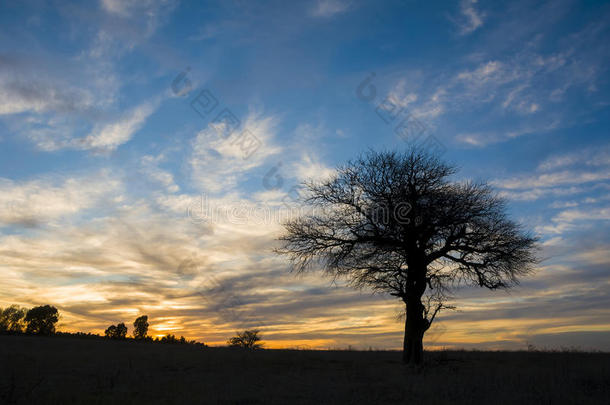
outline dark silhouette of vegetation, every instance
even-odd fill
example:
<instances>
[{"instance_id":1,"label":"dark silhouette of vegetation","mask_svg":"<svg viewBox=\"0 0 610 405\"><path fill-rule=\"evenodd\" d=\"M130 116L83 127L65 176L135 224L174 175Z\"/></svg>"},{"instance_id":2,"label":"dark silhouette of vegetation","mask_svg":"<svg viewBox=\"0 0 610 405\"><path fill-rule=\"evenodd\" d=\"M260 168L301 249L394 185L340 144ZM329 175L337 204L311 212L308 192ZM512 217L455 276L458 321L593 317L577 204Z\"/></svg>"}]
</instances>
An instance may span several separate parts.
<instances>
[{"instance_id":1,"label":"dark silhouette of vegetation","mask_svg":"<svg viewBox=\"0 0 610 405\"><path fill-rule=\"evenodd\" d=\"M378 292L387 293L403 301L406 315L403 351L403 362L419 366L423 360L423 337L441 309L452 307L445 304L451 287L468 284L494 289L507 288L517 283L519 277L530 273L536 260L534 253L536 240L506 216L505 202L486 183L454 182L449 179L457 170L424 149L412 148L404 153L371 151L339 168L332 178L319 182L313 181L306 183L303 201L316 209L313 214L288 221L285 225L286 234L280 238L284 243L278 252L289 256L296 271L301 272L321 264L327 273L336 278L343 277L356 287L369 287Z\"/></svg>"},{"instance_id":2,"label":"dark silhouette of vegetation","mask_svg":"<svg viewBox=\"0 0 610 405\"><path fill-rule=\"evenodd\" d=\"M147 335L149 325L148 320L148 315L144 315L139 317L135 320L133 324L134 328L133 335L135 339L140 340L145 339Z\"/></svg>"},{"instance_id":3,"label":"dark silhouette of vegetation","mask_svg":"<svg viewBox=\"0 0 610 405\"><path fill-rule=\"evenodd\" d=\"M106 329L104 333L107 338L116 338L116 325L111 325Z\"/></svg>"},{"instance_id":4,"label":"dark silhouette of vegetation","mask_svg":"<svg viewBox=\"0 0 610 405\"><path fill-rule=\"evenodd\" d=\"M167 343L185 343L185 339L182 335L181 339L177 339L174 334L169 334L165 336L163 336L160 340L160 342Z\"/></svg>"},{"instance_id":5,"label":"dark silhouette of vegetation","mask_svg":"<svg viewBox=\"0 0 610 405\"><path fill-rule=\"evenodd\" d=\"M262 343L259 343L262 338L259 334L260 330L247 330L243 332L238 332L235 336L229 339L227 343L228 343L230 347L238 347L248 349L258 349L262 347Z\"/></svg>"},{"instance_id":6,"label":"dark silhouette of vegetation","mask_svg":"<svg viewBox=\"0 0 610 405\"><path fill-rule=\"evenodd\" d=\"M60 337L90 339L113 339L117 340L159 343L181 344L206 348L207 344L193 340L187 340L183 335L179 338L171 334L158 338L154 338L147 336L149 324L147 316L139 316L133 324L139 326L135 332L133 339L127 337L128 329L126 325L122 322L115 325L110 325L104 332L104 336L88 332L67 332L55 331L55 324L59 317L59 313L55 307L48 305L33 308L29 311L16 305L12 305L4 309L0 308L0 334L10 334L17 335L21 334L54 335Z\"/></svg>"},{"instance_id":7,"label":"dark silhouette of vegetation","mask_svg":"<svg viewBox=\"0 0 610 405\"><path fill-rule=\"evenodd\" d=\"M92 339L105 339L105 336L101 336L97 334L89 332L70 332L56 331L54 335L54 336L63 337L73 338Z\"/></svg>"},{"instance_id":8,"label":"dark silhouette of vegetation","mask_svg":"<svg viewBox=\"0 0 610 405\"><path fill-rule=\"evenodd\" d=\"M194 345L192 346L208 347L204 343L198 342L194 340L187 340L184 336L180 336L180 338L176 338L176 336L172 334L168 334L160 338L155 338L154 341L156 343L173 344Z\"/></svg>"},{"instance_id":9,"label":"dark silhouette of vegetation","mask_svg":"<svg viewBox=\"0 0 610 405\"><path fill-rule=\"evenodd\" d=\"M55 325L58 321L59 317L59 311L53 306L45 305L32 308L27 313L24 320L27 325L26 329L26 333L45 335L50 335L55 333Z\"/></svg>"},{"instance_id":10,"label":"dark silhouette of vegetation","mask_svg":"<svg viewBox=\"0 0 610 405\"><path fill-rule=\"evenodd\" d=\"M128 329L124 323L120 323L115 326L116 325L112 325L107 328L105 332L105 336L108 338L115 339L125 339L128 331Z\"/></svg>"},{"instance_id":11,"label":"dark silhouette of vegetation","mask_svg":"<svg viewBox=\"0 0 610 405\"><path fill-rule=\"evenodd\" d=\"M159 339L159 342L164 343L179 343L179 339L176 338L175 335L171 334L167 334L169 335L164 336Z\"/></svg>"},{"instance_id":12,"label":"dark silhouette of vegetation","mask_svg":"<svg viewBox=\"0 0 610 405\"><path fill-rule=\"evenodd\" d=\"M25 328L25 318L27 310L16 305L12 305L4 309L0 309L0 333L22 333Z\"/></svg>"}]
</instances>

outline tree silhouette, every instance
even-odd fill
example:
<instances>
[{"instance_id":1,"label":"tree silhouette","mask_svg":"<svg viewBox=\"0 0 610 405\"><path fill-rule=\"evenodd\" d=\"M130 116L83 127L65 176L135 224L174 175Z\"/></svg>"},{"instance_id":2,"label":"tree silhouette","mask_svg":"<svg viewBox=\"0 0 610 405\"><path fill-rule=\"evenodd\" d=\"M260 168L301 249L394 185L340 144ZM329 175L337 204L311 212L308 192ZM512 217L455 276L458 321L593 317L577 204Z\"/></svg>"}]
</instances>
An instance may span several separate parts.
<instances>
[{"instance_id":1,"label":"tree silhouette","mask_svg":"<svg viewBox=\"0 0 610 405\"><path fill-rule=\"evenodd\" d=\"M26 315L27 310L16 305L12 305L4 309L0 309L0 333L19 333L23 332L25 326L24 319Z\"/></svg>"},{"instance_id":2,"label":"tree silhouette","mask_svg":"<svg viewBox=\"0 0 610 405\"><path fill-rule=\"evenodd\" d=\"M110 325L105 331L104 333L107 338L116 338L116 331L117 329L115 325Z\"/></svg>"},{"instance_id":3,"label":"tree silhouette","mask_svg":"<svg viewBox=\"0 0 610 405\"><path fill-rule=\"evenodd\" d=\"M112 325L108 327L105 331L105 335L107 338L118 339L125 339L128 331L128 329L124 323L120 323L117 325Z\"/></svg>"},{"instance_id":4,"label":"tree silhouette","mask_svg":"<svg viewBox=\"0 0 610 405\"><path fill-rule=\"evenodd\" d=\"M145 339L146 337L149 325L148 320L148 315L144 315L139 317L135 320L133 324L134 328L133 334L135 339Z\"/></svg>"},{"instance_id":5,"label":"tree silhouette","mask_svg":"<svg viewBox=\"0 0 610 405\"><path fill-rule=\"evenodd\" d=\"M257 343L263 338L259 334L260 330L247 330L243 332L238 332L235 336L229 339L227 343L232 347L239 347L249 349L258 349L262 347L262 343Z\"/></svg>"},{"instance_id":6,"label":"tree silhouette","mask_svg":"<svg viewBox=\"0 0 610 405\"><path fill-rule=\"evenodd\" d=\"M319 263L326 272L334 277L344 277L355 287L371 287L374 291L387 293L404 301L406 315L403 348L403 361L410 364L421 364L423 360L423 337L440 310L448 307L445 303L451 288L464 284L472 284L491 289L507 288L518 282L518 277L529 273L536 261L534 251L536 239L506 217L505 202L485 183L453 182L449 179L457 170L426 150L413 147L404 153L371 151L339 168L334 176L323 181L306 183L302 201L315 209L310 215L303 215L284 224L286 232L280 239L284 245L276 251L288 255L296 272L302 272Z\"/></svg>"},{"instance_id":7,"label":"tree silhouette","mask_svg":"<svg viewBox=\"0 0 610 405\"><path fill-rule=\"evenodd\" d=\"M26 333L30 333L44 335L50 335L55 333L55 325L58 321L59 317L59 312L54 306L47 305L32 308L27 313L24 320L27 324Z\"/></svg>"},{"instance_id":8,"label":"tree silhouette","mask_svg":"<svg viewBox=\"0 0 610 405\"><path fill-rule=\"evenodd\" d=\"M126 337L128 330L128 329L124 323L119 323L118 325L117 323L116 332L117 338L122 339L123 339Z\"/></svg>"}]
</instances>

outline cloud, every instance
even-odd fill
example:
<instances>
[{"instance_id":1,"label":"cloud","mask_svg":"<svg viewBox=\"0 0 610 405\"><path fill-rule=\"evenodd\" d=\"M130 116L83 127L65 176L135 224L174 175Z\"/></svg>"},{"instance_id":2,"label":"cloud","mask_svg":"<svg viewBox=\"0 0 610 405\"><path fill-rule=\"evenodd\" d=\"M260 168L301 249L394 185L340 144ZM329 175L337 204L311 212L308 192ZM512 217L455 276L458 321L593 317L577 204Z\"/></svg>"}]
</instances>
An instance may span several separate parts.
<instances>
[{"instance_id":1,"label":"cloud","mask_svg":"<svg viewBox=\"0 0 610 405\"><path fill-rule=\"evenodd\" d=\"M496 82L503 82L509 80L505 76L503 65L497 61L490 61L483 63L473 71L465 71L457 74L457 79L469 82L472 85L480 85L492 80Z\"/></svg>"},{"instance_id":2,"label":"cloud","mask_svg":"<svg viewBox=\"0 0 610 405\"><path fill-rule=\"evenodd\" d=\"M541 106L532 99L517 99L517 95L526 87L517 83L529 80L529 73L524 73L521 68L516 70L516 61L502 61L493 59L477 63L475 67L461 70L451 75L449 79L437 84L433 84L428 97L418 83L423 79L413 80L400 79L388 93L388 98L393 105L406 109L416 117L427 119L429 124L434 126L433 122L441 119L444 115L477 111L484 107L497 110L496 102L503 94L507 94L503 103L505 108L523 115L530 115L540 110ZM496 121L496 128L485 131L471 131L458 133L456 141L472 146L479 147L532 133L551 130L558 126L557 120L546 120L530 124L522 123L519 128L508 128L502 132L498 131ZM520 90L514 90L514 85L521 86Z\"/></svg>"},{"instance_id":3,"label":"cloud","mask_svg":"<svg viewBox=\"0 0 610 405\"><path fill-rule=\"evenodd\" d=\"M100 103L92 89L80 87L76 83L75 78L68 79L53 73L52 65L45 69L40 69L40 61L23 56L12 54L0 55L0 115L8 115L24 113L42 113L51 112L68 113L81 112L90 110Z\"/></svg>"},{"instance_id":4,"label":"cloud","mask_svg":"<svg viewBox=\"0 0 610 405\"><path fill-rule=\"evenodd\" d=\"M114 150L131 139L136 132L144 125L147 119L156 109L160 102L145 102L120 116L113 121L98 119L94 127L90 129L91 123L81 119L57 115L34 116L20 120L14 126L15 130L24 134L42 151L55 151L65 149L87 150L98 152L109 152ZM82 132L89 132L88 135L78 136Z\"/></svg>"},{"instance_id":5,"label":"cloud","mask_svg":"<svg viewBox=\"0 0 610 405\"><path fill-rule=\"evenodd\" d=\"M576 255L577 258L591 264L599 265L603 265L607 266L610 265L610 257L608 254L608 247L601 247L590 250L582 251ZM606 209L606 213L601 212L597 213L599 215L592 215L597 219L602 219L609 220L610 218L609 216L610 210Z\"/></svg>"},{"instance_id":6,"label":"cloud","mask_svg":"<svg viewBox=\"0 0 610 405\"><path fill-rule=\"evenodd\" d=\"M484 147L488 145L498 143L528 135L537 135L546 133L556 129L560 126L560 120L548 122L542 121L541 123L527 124L501 131L497 130L497 129L486 132L476 132L458 133L456 136L456 140L463 144L474 147Z\"/></svg>"},{"instance_id":7,"label":"cloud","mask_svg":"<svg viewBox=\"0 0 610 405\"><path fill-rule=\"evenodd\" d=\"M16 114L26 112L40 113L49 111L72 112L89 108L93 105L93 95L87 90L75 88L73 86L62 84L57 84L50 81L32 80L23 80L17 79L10 82L3 74L0 78L0 115Z\"/></svg>"},{"instance_id":8,"label":"cloud","mask_svg":"<svg viewBox=\"0 0 610 405\"><path fill-rule=\"evenodd\" d=\"M604 171L595 171L597 172L564 170L564 171L542 174L531 176L516 177L492 182L495 185L506 189L543 188L561 185L580 184L610 180L610 172Z\"/></svg>"},{"instance_id":9,"label":"cloud","mask_svg":"<svg viewBox=\"0 0 610 405\"><path fill-rule=\"evenodd\" d=\"M133 9L137 4L137 2L131 1L109 0L102 0L101 3L103 9L109 13L114 14L121 16L129 16Z\"/></svg>"},{"instance_id":10,"label":"cloud","mask_svg":"<svg viewBox=\"0 0 610 405\"><path fill-rule=\"evenodd\" d=\"M605 187L604 184L593 184L585 187L578 186L558 187L544 187L529 189L508 190L504 189L500 191L500 195L511 200L524 201L535 201L535 200L552 198L570 196L594 192L599 190L610 189L610 187ZM550 208L562 208L562 203L556 200Z\"/></svg>"},{"instance_id":11,"label":"cloud","mask_svg":"<svg viewBox=\"0 0 610 405\"><path fill-rule=\"evenodd\" d=\"M120 27L120 30L113 31L125 39L124 33L130 33L132 34L130 39L138 41L151 36L159 26L161 22L176 7L176 1L172 0L101 0L101 8L113 17L118 17L123 20L129 20L130 27L121 25L114 21L111 26ZM138 35L133 36L137 30L141 31ZM136 39L140 35L144 37ZM136 45L133 42L131 46Z\"/></svg>"},{"instance_id":12,"label":"cloud","mask_svg":"<svg viewBox=\"0 0 610 405\"><path fill-rule=\"evenodd\" d=\"M304 343L313 348L354 345L360 347L399 348L404 327L395 317L400 307L396 300L346 288L340 280L335 286L328 280L311 274L295 277L287 271L287 265L282 259L268 253L280 227L225 222L195 223L186 218L184 207L193 196L172 195L176 209L154 208L154 201L138 196L127 197L114 211L90 220L71 223L62 222L62 226L29 234L7 235L0 237L0 262L5 287L19 296L19 303L26 306L51 302L58 306L63 315L61 329L102 332L107 325L120 319L130 321L140 314L148 314L151 321L151 333L156 336L170 332L201 340L211 344L223 344L234 330L249 327L260 327L270 347L283 347ZM531 283L544 283L545 295L525 284L524 288L513 290L510 296L477 289L459 292L457 301L460 311L443 313L426 340L429 347L479 345L496 345L500 348L522 344L532 333L563 333L566 329L603 328L607 313L581 315L586 308L606 308L601 284L595 291L593 280L580 279L570 267L561 271L551 269L532 279ZM600 247L579 258L593 264L600 262L603 251ZM227 206L233 197L212 198L215 205ZM161 156L143 158L152 164L163 161ZM311 158L303 160L312 167L324 167ZM13 298L0 294L0 302L15 302ZM507 340L497 344L500 335Z\"/></svg>"},{"instance_id":13,"label":"cloud","mask_svg":"<svg viewBox=\"0 0 610 405\"><path fill-rule=\"evenodd\" d=\"M174 193L179 191L180 187L175 183L173 174L165 170L160 169L158 165L167 159L163 154L156 156L146 155L142 157L141 162L142 168L142 172L152 180L159 183L165 187L167 191Z\"/></svg>"},{"instance_id":14,"label":"cloud","mask_svg":"<svg viewBox=\"0 0 610 405\"><path fill-rule=\"evenodd\" d=\"M69 177L60 181L57 177L49 179L18 182L7 179L0 178L0 208L0 225L17 225L30 227L53 223L63 217L75 217L79 212L96 207L104 201L109 201L112 194L118 195L121 189L121 182L111 177L108 172L102 172L95 175L80 177Z\"/></svg>"},{"instance_id":15,"label":"cloud","mask_svg":"<svg viewBox=\"0 0 610 405\"><path fill-rule=\"evenodd\" d=\"M316 180L325 179L332 176L335 172L335 169L328 166L322 163L310 154L304 154L301 160L295 163L294 168L296 177L301 181Z\"/></svg>"},{"instance_id":16,"label":"cloud","mask_svg":"<svg viewBox=\"0 0 610 405\"><path fill-rule=\"evenodd\" d=\"M331 287L328 281L314 277L294 278L278 258L261 253L270 246L278 228L254 227L248 224L215 223L209 224L193 223L185 216L178 218L170 212L158 211L145 201L126 201L116 212L88 221L26 235L4 236L0 238L0 257L6 286L19 293L19 303L26 305L47 302L56 304L64 316L62 329L102 331L107 324L117 318L132 318L141 313L149 314L152 325L151 332L160 334L170 329L191 337L218 344L226 342L226 335L240 328L254 326L270 329L272 339L284 340L303 331L302 339L314 339L318 335L325 335L331 341L332 323L367 309L367 317L372 317L377 304L388 300L366 297L351 289ZM306 329L299 325L303 318L311 318L312 322ZM326 313L329 305L338 307L333 314ZM0 301L7 299L0 294Z\"/></svg>"},{"instance_id":17,"label":"cloud","mask_svg":"<svg viewBox=\"0 0 610 405\"><path fill-rule=\"evenodd\" d=\"M407 108L410 113L429 118L431 125L440 128L444 125L442 120L449 120L445 125L456 126L455 122L460 123L464 114L473 114L474 118L467 121L468 127L456 128L458 142L470 147L482 147L528 135L535 135L582 124L572 117L591 113L575 106L564 95L579 97L590 97L591 89L599 87L599 78L607 69L601 61L608 52L597 45L603 41L603 29L591 23L578 33L566 35L558 40L559 46L554 49L543 48L540 37L529 38L517 52L493 52L493 58L485 47L463 59L463 67L457 66L456 70L431 69L430 73L406 71L394 84L387 97L396 105ZM467 5L475 4L470 2L462 2Z\"/></svg>"},{"instance_id":18,"label":"cloud","mask_svg":"<svg viewBox=\"0 0 610 405\"><path fill-rule=\"evenodd\" d=\"M132 137L144 124L147 118L155 111L157 103L152 103L146 102L136 107L115 122L103 125L98 128L93 130L89 135L82 139L74 140L72 145L80 149L91 150L89 149L109 151L115 150L119 146L129 141Z\"/></svg>"},{"instance_id":19,"label":"cloud","mask_svg":"<svg viewBox=\"0 0 610 405\"><path fill-rule=\"evenodd\" d=\"M405 108L412 104L418 100L418 95L414 92L409 89L409 84L404 78L399 80L396 84L390 91L388 97L389 101L393 104Z\"/></svg>"},{"instance_id":20,"label":"cloud","mask_svg":"<svg viewBox=\"0 0 610 405\"><path fill-rule=\"evenodd\" d=\"M599 166L610 166L610 149L607 145L600 148L589 148L578 152L552 156L546 159L538 166L538 170L549 170L568 167L577 165L581 166L590 166L594 167Z\"/></svg>"},{"instance_id":21,"label":"cloud","mask_svg":"<svg viewBox=\"0 0 610 405\"><path fill-rule=\"evenodd\" d=\"M232 131L224 124L211 124L205 129L198 133L192 144L192 152L189 162L191 167L193 182L196 188L209 193L229 192L252 170L262 165L269 157L280 153L281 148L273 143L277 124L277 118L256 113L250 113L238 129Z\"/></svg>"},{"instance_id":22,"label":"cloud","mask_svg":"<svg viewBox=\"0 0 610 405\"><path fill-rule=\"evenodd\" d=\"M101 71L99 66L94 68L86 63L82 64L72 59L58 64L56 60L37 60L17 55L9 55L0 58L0 64L5 68L0 70L0 114L12 131L30 140L41 150L52 151L64 148L79 148L72 143L78 135L88 130L92 123L100 122L106 111L116 100L116 78L110 73Z\"/></svg>"},{"instance_id":23,"label":"cloud","mask_svg":"<svg viewBox=\"0 0 610 405\"><path fill-rule=\"evenodd\" d=\"M156 107L153 103L143 104L115 122L109 122L118 109L117 103L123 83L121 76L116 67L122 57L150 38L167 18L176 5L176 1L124 1L102 0L99 5L102 11L73 5L69 7L58 6L59 18L77 18L87 25L86 32L93 35L83 35L79 48L71 47L58 58L45 52L33 54L7 53L0 55L0 115L12 132L31 140L40 150L53 151L64 149L98 150L109 151L115 149L129 139ZM72 28L62 34L72 38L78 28L72 24L64 24ZM55 25L62 26L61 20Z\"/></svg>"},{"instance_id":24,"label":"cloud","mask_svg":"<svg viewBox=\"0 0 610 405\"><path fill-rule=\"evenodd\" d=\"M542 199L551 201L547 207L551 209L560 209L564 211L549 217L547 222L538 226L540 232L550 234L557 234L574 230L585 226L589 226L588 222L596 219L601 221L605 219L608 199L606 195L610 189L610 162L607 145L601 145L595 148L586 148L565 154L551 155L539 163L534 173L523 174L506 178L492 180L491 184L498 188L501 196L512 200L533 201Z\"/></svg>"},{"instance_id":25,"label":"cloud","mask_svg":"<svg viewBox=\"0 0 610 405\"><path fill-rule=\"evenodd\" d=\"M349 6L348 2L344 0L317 0L315 7L311 10L311 14L316 17L328 18L338 14L340 14L348 10Z\"/></svg>"},{"instance_id":26,"label":"cloud","mask_svg":"<svg viewBox=\"0 0 610 405\"><path fill-rule=\"evenodd\" d=\"M461 0L459 8L460 10L461 16L455 20L458 26L460 35L466 35L471 33L483 25L484 21L485 13L478 11L475 6L479 0Z\"/></svg>"},{"instance_id":27,"label":"cloud","mask_svg":"<svg viewBox=\"0 0 610 405\"><path fill-rule=\"evenodd\" d=\"M610 207L604 207L606 208L588 209L586 211L577 209L572 209L563 211L556 216L553 220L554 222L567 223L572 223L578 221L599 221L610 220Z\"/></svg>"}]
</instances>

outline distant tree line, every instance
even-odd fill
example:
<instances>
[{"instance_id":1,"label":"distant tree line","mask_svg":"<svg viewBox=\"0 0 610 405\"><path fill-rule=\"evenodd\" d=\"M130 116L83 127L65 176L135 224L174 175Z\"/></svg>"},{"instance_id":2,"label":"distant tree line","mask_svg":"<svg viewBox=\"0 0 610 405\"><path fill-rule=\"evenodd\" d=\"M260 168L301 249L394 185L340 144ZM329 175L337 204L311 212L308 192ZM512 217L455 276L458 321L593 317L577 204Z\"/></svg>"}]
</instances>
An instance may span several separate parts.
<instances>
[{"instance_id":1,"label":"distant tree line","mask_svg":"<svg viewBox=\"0 0 610 405\"><path fill-rule=\"evenodd\" d=\"M79 332L72 333L64 332L57 332L55 326L59 319L60 315L56 307L49 305L38 306L30 309L24 308L17 305L12 305L4 309L0 308L0 334L56 335L89 338L102 338L102 336L96 334ZM130 340L159 343L182 344L196 345L206 347L204 343L193 340L187 340L183 335L178 338L172 334L153 338L148 335L149 324L147 315L141 315L133 323L133 338L128 338L128 328L123 321L115 325L111 325L105 330L103 338L118 340ZM262 347L260 330L246 330L238 333L227 341L229 346L247 349L258 349Z\"/></svg>"},{"instance_id":2,"label":"distant tree line","mask_svg":"<svg viewBox=\"0 0 610 405\"><path fill-rule=\"evenodd\" d=\"M149 325L147 314L139 317L135 320L133 324L134 328L133 334L133 338L137 340L146 340ZM128 332L127 326L123 323L120 323L116 325L110 325L105 331L105 337L113 339L125 339Z\"/></svg>"}]
</instances>

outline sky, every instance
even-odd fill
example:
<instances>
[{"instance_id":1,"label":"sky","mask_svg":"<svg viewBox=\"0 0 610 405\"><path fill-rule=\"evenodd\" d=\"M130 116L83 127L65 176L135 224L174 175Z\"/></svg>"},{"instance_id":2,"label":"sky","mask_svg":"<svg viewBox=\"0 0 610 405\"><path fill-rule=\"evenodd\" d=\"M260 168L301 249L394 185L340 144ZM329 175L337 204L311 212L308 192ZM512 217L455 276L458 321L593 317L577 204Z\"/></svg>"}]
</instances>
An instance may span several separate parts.
<instances>
[{"instance_id":1,"label":"sky","mask_svg":"<svg viewBox=\"0 0 610 405\"><path fill-rule=\"evenodd\" d=\"M423 340L427 348L526 349L528 344L546 348L575 347L610 351L610 74L610 3L591 1L454 1L448 2L335 0L190 2L174 0L105 0L88 2L24 1L0 4L0 306L53 304L61 311L59 330L102 333L108 325L122 321L130 326L138 315L148 314L153 337L170 333L221 346L237 329L260 328L267 347L400 349L404 330L400 301L334 282L315 271L301 275L292 274L287 259L274 253L283 220L294 215L300 182L331 176L335 167L367 150L402 150L414 143L430 148L460 169L454 181L488 181L508 202L509 215L540 237L541 259L535 273L507 292L460 287L451 301L458 309L441 313Z\"/></svg>"}]
</instances>

